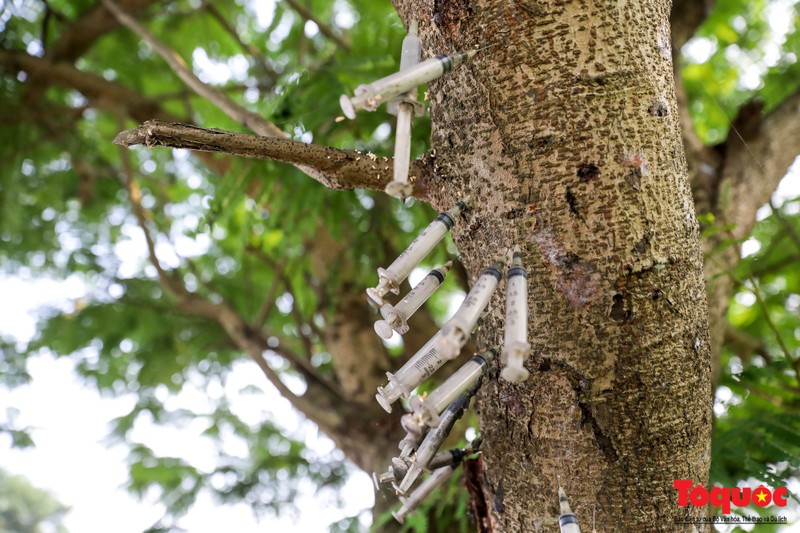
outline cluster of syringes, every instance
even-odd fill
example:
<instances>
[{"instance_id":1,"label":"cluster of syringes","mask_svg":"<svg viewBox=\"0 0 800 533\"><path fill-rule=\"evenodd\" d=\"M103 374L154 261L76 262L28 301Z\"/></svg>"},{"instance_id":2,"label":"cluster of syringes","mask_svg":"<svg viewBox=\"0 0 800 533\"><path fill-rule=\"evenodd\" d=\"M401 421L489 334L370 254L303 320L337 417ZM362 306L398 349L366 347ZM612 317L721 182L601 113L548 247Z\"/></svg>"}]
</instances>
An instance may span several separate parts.
<instances>
[{"instance_id":1,"label":"cluster of syringes","mask_svg":"<svg viewBox=\"0 0 800 533\"><path fill-rule=\"evenodd\" d=\"M498 354L498 350L492 349L473 357L428 395L412 395L415 389L448 361L457 358L483 315L501 279L506 260L500 259L484 270L452 318L404 365L394 373L387 373L388 383L378 388L376 399L387 412L391 412L393 403L400 399L407 399L411 412L402 416L401 423L406 434L399 445L400 451L387 472L375 477L376 486L381 490L392 488L403 499L423 472L433 471L432 475L409 496L395 516L400 521L449 476L464 457L479 447L475 440L469 449L437 453L457 421L467 409L487 369ZM375 323L375 331L385 339L391 338L393 331L403 335L409 330L408 320L443 282L451 265L449 262L433 270L395 305L384 299L390 293L398 294L400 285L450 230L470 200L466 196L450 210L440 214L388 268L378 268L379 281L376 287L367 289L368 297L378 305L383 318ZM531 349L527 341L527 273L523 267L519 249L515 248L508 274L504 347L499 355L504 367L500 376L507 381L522 382L529 376L524 364Z\"/></svg>"},{"instance_id":2,"label":"cluster of syringes","mask_svg":"<svg viewBox=\"0 0 800 533\"><path fill-rule=\"evenodd\" d=\"M340 96L340 104L343 112L348 119L355 119L356 111L362 109L374 112L383 102L387 103L388 112L397 116L397 122L395 134L395 146L393 180L384 188L387 194L400 198L410 197L413 188L408 179L410 159L411 135L411 121L414 115L421 116L424 112L424 105L417 101L417 91L418 87L440 77L477 52L477 49L451 55L439 55L420 62L420 41L417 35L417 22L413 19L409 25L408 35L403 40L399 71L384 78L357 87L352 98L345 95Z\"/></svg>"},{"instance_id":3,"label":"cluster of syringes","mask_svg":"<svg viewBox=\"0 0 800 533\"><path fill-rule=\"evenodd\" d=\"M493 349L474 356L438 387L427 395L412 395L415 389L448 361L458 357L486 309L501 278L505 262L502 258L485 269L453 317L396 373L387 373L388 383L377 390L376 399L387 412L391 412L393 403L402 398L408 400L411 411L400 418L406 434L399 444L400 454L393 459L387 472L373 476L377 490L393 489L400 497L404 505L392 515L400 522L430 494L445 482L464 458L479 451L481 437L474 439L467 448L440 452L439 448L468 407L498 351ZM424 107L417 99L417 87L438 78L478 52L473 50L452 55L439 55L420 62L420 46L416 21L411 21L407 35L403 41L399 71L379 80L357 87L353 97L341 95L340 104L346 117L353 120L357 110L375 111L381 104L387 103L388 112L397 116L393 180L385 188L386 193L401 198L411 197L413 187L408 179L410 159L411 118L424 114ZM408 320L443 282L453 263L449 262L434 269L395 305L384 300L388 293L399 294L400 285L451 229L470 200L466 196L451 209L440 214L388 268L378 268L379 284L367 290L368 297L379 307L382 319L375 322L375 331L381 338L390 339L395 331L401 335L409 331ZM500 353L501 377L509 382L523 382L529 377L524 365L530 351L527 335L528 314L527 273L522 264L521 251L515 247L507 276L504 344ZM559 484L560 526L562 533L580 533L577 521ZM423 472L432 472L410 495L409 491Z\"/></svg>"}]
</instances>

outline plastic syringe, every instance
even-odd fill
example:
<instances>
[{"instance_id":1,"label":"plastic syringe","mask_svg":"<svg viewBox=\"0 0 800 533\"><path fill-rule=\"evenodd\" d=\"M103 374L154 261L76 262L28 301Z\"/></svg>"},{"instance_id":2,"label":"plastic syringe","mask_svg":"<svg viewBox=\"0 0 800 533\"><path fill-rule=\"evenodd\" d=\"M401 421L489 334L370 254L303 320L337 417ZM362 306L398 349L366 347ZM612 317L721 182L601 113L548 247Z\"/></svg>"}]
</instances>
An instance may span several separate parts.
<instances>
[{"instance_id":1,"label":"plastic syringe","mask_svg":"<svg viewBox=\"0 0 800 533\"><path fill-rule=\"evenodd\" d=\"M528 293L527 272L522 265L521 254L519 247L515 247L511 266L508 271L508 280L506 288L506 313L504 343L500 359L503 366L500 376L508 382L523 382L528 378L529 372L525 369L524 364L529 355L531 347L527 341L528 331Z\"/></svg>"},{"instance_id":2,"label":"plastic syringe","mask_svg":"<svg viewBox=\"0 0 800 533\"><path fill-rule=\"evenodd\" d=\"M394 330L401 335L406 333L409 328L407 321L419 308L439 287L443 283L448 271L452 265L450 261L440 267L433 270L395 305L387 303L381 306L380 311L383 319L375 322L374 329L379 336L385 339L390 339Z\"/></svg>"},{"instance_id":3,"label":"plastic syringe","mask_svg":"<svg viewBox=\"0 0 800 533\"><path fill-rule=\"evenodd\" d=\"M413 188L408 179L411 150L411 131L412 119L415 114L420 115L424 112L424 108L417 101L417 92L416 87L410 91L400 95L388 104L387 111L397 116L397 120L395 132L395 151L393 161L393 179L385 188L385 192L392 196L403 198L411 196ZM409 24L408 34L403 38L400 66L400 71L406 70L413 67L419 63L420 51L420 40L417 34L417 20L412 20Z\"/></svg>"},{"instance_id":4,"label":"plastic syringe","mask_svg":"<svg viewBox=\"0 0 800 533\"><path fill-rule=\"evenodd\" d=\"M383 297L390 292L399 294L399 286L430 251L440 242L453 226L458 216L466 207L469 201L468 195L461 200L451 209L438 215L397 258L388 268L378 268L379 282L376 287L367 289L367 296L380 307L385 304Z\"/></svg>"},{"instance_id":5,"label":"plastic syringe","mask_svg":"<svg viewBox=\"0 0 800 533\"><path fill-rule=\"evenodd\" d=\"M450 433L455 423L461 417L468 407L471 399L477 391L479 385L475 385L473 388L460 394L444 411L441 415L439 424L429 432L418 448L413 460L410 465L405 477L396 489L399 494L404 494L408 491L422 471L428 469L430 461L438 451L441 445Z\"/></svg>"},{"instance_id":6,"label":"plastic syringe","mask_svg":"<svg viewBox=\"0 0 800 533\"><path fill-rule=\"evenodd\" d=\"M439 415L463 392L472 388L482 377L497 353L497 349L492 349L475 356L463 365L438 387L426 396L412 396L409 402L414 415L418 417L422 424L432 427L439 425Z\"/></svg>"},{"instance_id":7,"label":"plastic syringe","mask_svg":"<svg viewBox=\"0 0 800 533\"><path fill-rule=\"evenodd\" d=\"M382 103L390 101L402 94L431 81L441 76L476 54L478 50L470 50L465 52L448 55L439 55L418 63L412 67L397 72L368 84L361 85L356 88L352 98L345 95L340 96L340 107L347 118L354 119L356 111L360 109L375 111Z\"/></svg>"},{"instance_id":8,"label":"plastic syringe","mask_svg":"<svg viewBox=\"0 0 800 533\"><path fill-rule=\"evenodd\" d=\"M501 277L501 272L503 268L503 261L497 261L491 266L485 269L453 317L443 326L436 344L436 350L447 359L454 359L465 345L482 314L488 305Z\"/></svg>"},{"instance_id":9,"label":"plastic syringe","mask_svg":"<svg viewBox=\"0 0 800 533\"><path fill-rule=\"evenodd\" d=\"M413 511L418 508L423 501L440 486L445 483L452 474L454 470L454 466L445 466L433 472L430 477L423 482L408 498L404 500L401 508L391 514L399 523L403 524L406 516Z\"/></svg>"}]
</instances>

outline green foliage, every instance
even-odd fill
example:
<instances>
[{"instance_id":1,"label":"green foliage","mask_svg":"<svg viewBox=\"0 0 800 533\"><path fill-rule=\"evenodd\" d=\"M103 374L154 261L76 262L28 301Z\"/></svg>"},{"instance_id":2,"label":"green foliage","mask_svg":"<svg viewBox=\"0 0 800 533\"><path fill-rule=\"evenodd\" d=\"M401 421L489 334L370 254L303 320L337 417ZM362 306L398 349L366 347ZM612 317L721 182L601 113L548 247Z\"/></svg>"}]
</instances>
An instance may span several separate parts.
<instances>
[{"instance_id":1,"label":"green foliage","mask_svg":"<svg viewBox=\"0 0 800 533\"><path fill-rule=\"evenodd\" d=\"M710 15L684 49L695 54L682 57L681 72L690 103L689 108L697 132L706 143L715 144L724 140L740 105L753 98L758 98L765 103L766 110L770 110L800 86L800 62L797 55L800 50L800 4L788 5L788 20L781 14L788 3L774 1L727 0L715 3ZM788 31L784 36L780 30L777 34L770 23L770 16L787 23Z\"/></svg>"},{"instance_id":2,"label":"green foliage","mask_svg":"<svg viewBox=\"0 0 800 533\"><path fill-rule=\"evenodd\" d=\"M11 475L0 469L0 533L41 533L45 531L53 531L59 533L68 532L61 523L63 516L69 509L60 503L49 493L35 487L23 477Z\"/></svg>"},{"instance_id":3,"label":"green foliage","mask_svg":"<svg viewBox=\"0 0 800 533\"><path fill-rule=\"evenodd\" d=\"M758 250L741 261L734 274L740 285L732 300L729 312L730 327L738 333L725 345L723 353L723 370L717 408L721 414L717 417L713 442L711 479L724 486L734 486L742 480L756 480L754 486L762 482L774 487L783 486L800 475L800 349L800 316L797 311L800 306L800 273L797 268L800 251L800 223L796 214L800 201L796 199L786 203L756 225L751 242L758 244ZM747 508L751 514L770 511Z\"/></svg>"}]
</instances>

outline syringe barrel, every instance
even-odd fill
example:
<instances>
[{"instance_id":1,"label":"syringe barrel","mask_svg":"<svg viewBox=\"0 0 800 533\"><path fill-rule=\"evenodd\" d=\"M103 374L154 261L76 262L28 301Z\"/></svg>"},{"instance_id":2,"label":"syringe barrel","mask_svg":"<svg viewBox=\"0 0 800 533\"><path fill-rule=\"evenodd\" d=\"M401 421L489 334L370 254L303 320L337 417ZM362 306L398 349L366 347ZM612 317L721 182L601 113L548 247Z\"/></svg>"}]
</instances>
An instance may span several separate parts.
<instances>
[{"instance_id":1,"label":"syringe barrel","mask_svg":"<svg viewBox=\"0 0 800 533\"><path fill-rule=\"evenodd\" d=\"M440 242L453 226L455 221L448 213L440 213L435 220L431 222L397 258L390 266L385 269L386 273L398 284L405 280L410 273L435 246Z\"/></svg>"},{"instance_id":2,"label":"syringe barrel","mask_svg":"<svg viewBox=\"0 0 800 533\"><path fill-rule=\"evenodd\" d=\"M398 488L399 492L404 493L408 491L422 471L428 469L429 464L436 454L444 441L450 433L456 421L460 418L469 402L470 396L462 395L444 411L437 426L431 429L419 445L417 449L410 467Z\"/></svg>"},{"instance_id":3,"label":"syringe barrel","mask_svg":"<svg viewBox=\"0 0 800 533\"><path fill-rule=\"evenodd\" d=\"M387 412L391 412L390 405L400 398L407 398L410 392L444 364L445 360L437 352L435 346L440 333L437 333L402 367L395 373L391 375L389 384L384 387L379 387L376 397Z\"/></svg>"},{"instance_id":4,"label":"syringe barrel","mask_svg":"<svg viewBox=\"0 0 800 533\"><path fill-rule=\"evenodd\" d=\"M400 101L397 105L397 120L395 136L395 150L393 162L393 181L404 183L408 182L409 167L410 163L411 127L412 117L414 113L414 108L412 104Z\"/></svg>"},{"instance_id":5,"label":"syringe barrel","mask_svg":"<svg viewBox=\"0 0 800 533\"><path fill-rule=\"evenodd\" d=\"M560 512L559 523L561 533L580 533L580 529L577 517L571 510L566 493L559 483L558 491Z\"/></svg>"},{"instance_id":6,"label":"syringe barrel","mask_svg":"<svg viewBox=\"0 0 800 533\"><path fill-rule=\"evenodd\" d=\"M354 109L365 109L369 111L374 111L383 103L392 100L400 95L437 78L450 71L453 65L453 59L446 55L439 55L416 64L410 67L399 71L371 83L358 86L350 100Z\"/></svg>"},{"instance_id":7,"label":"syringe barrel","mask_svg":"<svg viewBox=\"0 0 800 533\"><path fill-rule=\"evenodd\" d=\"M494 351L489 351L483 354L474 357L462 366L424 399L417 396L411 397L411 406L415 413L420 415L423 421L429 425L437 425L439 421L439 415L461 394L475 385L484 373L494 355Z\"/></svg>"},{"instance_id":8,"label":"syringe barrel","mask_svg":"<svg viewBox=\"0 0 800 533\"><path fill-rule=\"evenodd\" d=\"M436 470L406 499L402 507L397 511L392 513L396 520L402 524L409 513L418 508L423 501L440 486L445 483L452 474L454 470L454 466L446 466Z\"/></svg>"},{"instance_id":9,"label":"syringe barrel","mask_svg":"<svg viewBox=\"0 0 800 533\"><path fill-rule=\"evenodd\" d=\"M451 450L437 453L429 462L428 467L431 470L435 470L444 466L451 465L458 465L463 459L465 454L461 450L456 448Z\"/></svg>"},{"instance_id":10,"label":"syringe barrel","mask_svg":"<svg viewBox=\"0 0 800 533\"><path fill-rule=\"evenodd\" d=\"M424 469L428 467L430 461L438 451L444 441L450 433L457 420L460 419L463 414L468 407L472 397L476 391L476 387L467 391L463 392L452 402L447 407L441 415L438 425L429 431L419 446L415 457L414 464L418 467Z\"/></svg>"},{"instance_id":11,"label":"syringe barrel","mask_svg":"<svg viewBox=\"0 0 800 533\"><path fill-rule=\"evenodd\" d=\"M437 333L395 374L395 378L402 381L405 386L410 390L414 389L443 365L447 361L437 351L436 346L440 333Z\"/></svg>"},{"instance_id":12,"label":"syringe barrel","mask_svg":"<svg viewBox=\"0 0 800 533\"><path fill-rule=\"evenodd\" d=\"M438 288L445 279L446 270L442 272L443 269L434 269L418 284L399 302L395 305L395 310L407 320L411 316L418 310L421 306Z\"/></svg>"},{"instance_id":13,"label":"syringe barrel","mask_svg":"<svg viewBox=\"0 0 800 533\"><path fill-rule=\"evenodd\" d=\"M559 517L559 525L561 533L581 533L577 517L574 513L568 513L566 514L561 514Z\"/></svg>"},{"instance_id":14,"label":"syringe barrel","mask_svg":"<svg viewBox=\"0 0 800 533\"><path fill-rule=\"evenodd\" d=\"M470 291L462 304L454 316L454 319L458 318L458 325L469 335L476 325L482 314L488 305L501 277L501 273L498 266L492 266L483 271L476 284Z\"/></svg>"},{"instance_id":15,"label":"syringe barrel","mask_svg":"<svg viewBox=\"0 0 800 533\"><path fill-rule=\"evenodd\" d=\"M400 65L400 70L405 70L419 63L420 55L420 39L417 33L417 25L416 21L412 21L409 25L409 29L407 34L404 38L402 42Z\"/></svg>"},{"instance_id":16,"label":"syringe barrel","mask_svg":"<svg viewBox=\"0 0 800 533\"><path fill-rule=\"evenodd\" d=\"M506 290L506 314L504 340L505 346L510 346L516 342L527 343L528 313L528 293L527 274L524 268L517 266L512 266L508 272L508 280Z\"/></svg>"},{"instance_id":17,"label":"syringe barrel","mask_svg":"<svg viewBox=\"0 0 800 533\"><path fill-rule=\"evenodd\" d=\"M437 345L437 349L445 357L449 359L455 358L469 338L471 333L491 299L492 295L498 284L501 274L502 263L498 262L484 270L476 284L470 291L453 317L443 326L441 339Z\"/></svg>"}]
</instances>

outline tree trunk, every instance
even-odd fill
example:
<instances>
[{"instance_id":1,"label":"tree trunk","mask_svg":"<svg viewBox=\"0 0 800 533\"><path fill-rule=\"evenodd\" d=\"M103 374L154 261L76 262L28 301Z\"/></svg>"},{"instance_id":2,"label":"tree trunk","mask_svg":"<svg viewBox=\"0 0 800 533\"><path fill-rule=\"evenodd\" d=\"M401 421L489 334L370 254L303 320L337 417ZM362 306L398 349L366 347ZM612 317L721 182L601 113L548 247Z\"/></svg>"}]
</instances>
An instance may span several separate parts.
<instances>
[{"instance_id":1,"label":"tree trunk","mask_svg":"<svg viewBox=\"0 0 800 533\"><path fill-rule=\"evenodd\" d=\"M433 161L436 175L431 187L434 204L443 209L464 193L473 195L473 207L453 232L462 258L473 281L493 256L504 255L513 244L521 244L529 274L531 377L519 386L499 379L497 367L479 395L478 407L484 439L483 491L489 504L489 523L497 531L557 530L547 518L558 517L557 474L579 518L588 526L595 507L598 531L677 531L673 519L679 515L673 479L707 480L710 455L711 403L707 310L700 243L676 109L669 31L670 3L657 1L542 3L452 0L438 3L432 17L427 2L407 2L397 7L404 20L417 17L427 55L476 47L491 47L430 87ZM505 293L502 284L492 303L490 317L478 332L479 349L501 343Z\"/></svg>"}]
</instances>

